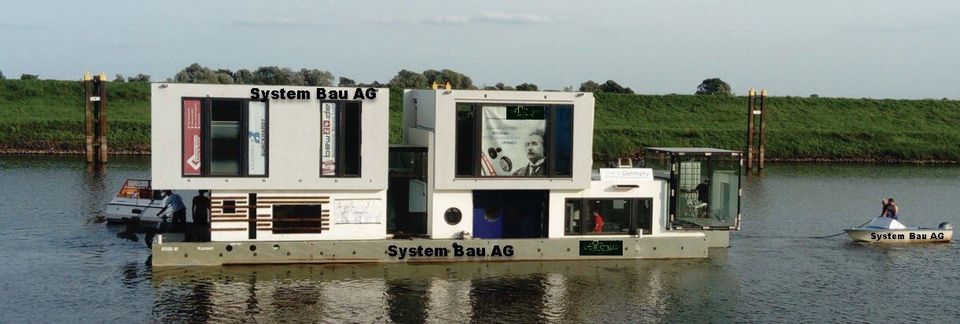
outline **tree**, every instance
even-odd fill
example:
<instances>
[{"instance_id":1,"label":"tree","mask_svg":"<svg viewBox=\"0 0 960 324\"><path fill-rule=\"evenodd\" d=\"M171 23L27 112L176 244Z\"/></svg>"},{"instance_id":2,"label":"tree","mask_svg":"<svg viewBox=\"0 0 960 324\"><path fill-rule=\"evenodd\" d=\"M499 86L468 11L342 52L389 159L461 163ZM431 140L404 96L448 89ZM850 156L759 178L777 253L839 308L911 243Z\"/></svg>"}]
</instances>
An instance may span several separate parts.
<instances>
[{"instance_id":1,"label":"tree","mask_svg":"<svg viewBox=\"0 0 960 324\"><path fill-rule=\"evenodd\" d=\"M5 76L3 74L1 70L0 72L0 80L5 80Z\"/></svg>"},{"instance_id":2,"label":"tree","mask_svg":"<svg viewBox=\"0 0 960 324\"><path fill-rule=\"evenodd\" d=\"M731 88L727 83L718 78L712 78L704 80L698 87L695 94L700 95L722 95L726 96L733 95Z\"/></svg>"},{"instance_id":3,"label":"tree","mask_svg":"<svg viewBox=\"0 0 960 324\"><path fill-rule=\"evenodd\" d=\"M599 84L592 80L587 80L589 81L583 82L580 86L579 91L584 92L600 92L600 84Z\"/></svg>"},{"instance_id":4,"label":"tree","mask_svg":"<svg viewBox=\"0 0 960 324\"><path fill-rule=\"evenodd\" d=\"M114 81L115 82L119 83L123 83L127 80L120 74L116 74Z\"/></svg>"},{"instance_id":5,"label":"tree","mask_svg":"<svg viewBox=\"0 0 960 324\"><path fill-rule=\"evenodd\" d=\"M530 83L523 83L516 86L516 90L521 91L538 91L538 89L537 85Z\"/></svg>"},{"instance_id":6,"label":"tree","mask_svg":"<svg viewBox=\"0 0 960 324\"><path fill-rule=\"evenodd\" d=\"M425 89L429 88L430 84L428 84L427 79L423 74L403 69L387 83L391 88L408 89Z\"/></svg>"},{"instance_id":7,"label":"tree","mask_svg":"<svg viewBox=\"0 0 960 324\"><path fill-rule=\"evenodd\" d=\"M334 77L332 73L328 71L322 71L318 69L301 69L300 72L304 81L305 85L314 86L334 86Z\"/></svg>"},{"instance_id":8,"label":"tree","mask_svg":"<svg viewBox=\"0 0 960 324\"><path fill-rule=\"evenodd\" d=\"M284 73L279 67L275 66L261 66L252 72L255 82L259 84L276 85L289 83L289 76Z\"/></svg>"},{"instance_id":9,"label":"tree","mask_svg":"<svg viewBox=\"0 0 960 324\"><path fill-rule=\"evenodd\" d=\"M633 90L628 87L625 88L616 82L612 80L607 80L606 82L599 86L600 92L630 94L634 94Z\"/></svg>"},{"instance_id":10,"label":"tree","mask_svg":"<svg viewBox=\"0 0 960 324\"><path fill-rule=\"evenodd\" d=\"M128 77L127 82L150 82L150 75L142 74L144 73L140 73L133 77Z\"/></svg>"},{"instance_id":11,"label":"tree","mask_svg":"<svg viewBox=\"0 0 960 324\"><path fill-rule=\"evenodd\" d=\"M515 88L511 86L505 85L504 83L500 82L499 82L493 87L498 90L515 90Z\"/></svg>"},{"instance_id":12,"label":"tree","mask_svg":"<svg viewBox=\"0 0 960 324\"><path fill-rule=\"evenodd\" d=\"M255 77L251 71L246 69L241 69L234 72L233 77L235 84L252 84L256 83Z\"/></svg>"},{"instance_id":13,"label":"tree","mask_svg":"<svg viewBox=\"0 0 960 324\"><path fill-rule=\"evenodd\" d=\"M175 82L182 83L202 83L213 84L220 83L216 73L208 68L200 65L197 63L193 63L176 74L174 78Z\"/></svg>"},{"instance_id":14,"label":"tree","mask_svg":"<svg viewBox=\"0 0 960 324\"><path fill-rule=\"evenodd\" d=\"M453 89L476 89L472 82L471 78L461 73L448 69L444 69L440 71L432 70L433 69L423 71L423 75L426 79L428 87L434 82L439 85L445 85L446 81L450 83Z\"/></svg>"},{"instance_id":15,"label":"tree","mask_svg":"<svg viewBox=\"0 0 960 324\"><path fill-rule=\"evenodd\" d=\"M339 81L338 86L341 87L353 87L357 86L356 81L352 79L345 77L339 77Z\"/></svg>"},{"instance_id":16,"label":"tree","mask_svg":"<svg viewBox=\"0 0 960 324\"><path fill-rule=\"evenodd\" d=\"M20 78L20 80L38 80L39 78L39 76L35 74L22 74Z\"/></svg>"}]
</instances>

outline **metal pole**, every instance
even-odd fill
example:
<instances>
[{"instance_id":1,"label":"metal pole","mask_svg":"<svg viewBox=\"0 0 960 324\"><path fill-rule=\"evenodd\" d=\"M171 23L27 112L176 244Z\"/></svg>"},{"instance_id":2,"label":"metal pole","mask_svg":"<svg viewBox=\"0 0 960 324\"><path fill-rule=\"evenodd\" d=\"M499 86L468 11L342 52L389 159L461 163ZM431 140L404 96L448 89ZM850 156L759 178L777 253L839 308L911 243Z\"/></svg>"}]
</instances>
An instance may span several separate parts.
<instances>
[{"instance_id":1,"label":"metal pole","mask_svg":"<svg viewBox=\"0 0 960 324\"><path fill-rule=\"evenodd\" d=\"M753 156L753 150L754 142L753 144L754 134L754 120L753 115L755 95L754 89L751 88L748 93L747 116L747 135L746 142L747 146L746 153L747 153L746 166L747 170L752 170Z\"/></svg>"},{"instance_id":2,"label":"metal pole","mask_svg":"<svg viewBox=\"0 0 960 324\"><path fill-rule=\"evenodd\" d=\"M766 103L767 93L765 89L762 89L761 93L760 102L760 118L759 125L760 131L759 138L759 170L762 170L764 168L765 156L765 126L766 126L764 122L766 113Z\"/></svg>"}]
</instances>

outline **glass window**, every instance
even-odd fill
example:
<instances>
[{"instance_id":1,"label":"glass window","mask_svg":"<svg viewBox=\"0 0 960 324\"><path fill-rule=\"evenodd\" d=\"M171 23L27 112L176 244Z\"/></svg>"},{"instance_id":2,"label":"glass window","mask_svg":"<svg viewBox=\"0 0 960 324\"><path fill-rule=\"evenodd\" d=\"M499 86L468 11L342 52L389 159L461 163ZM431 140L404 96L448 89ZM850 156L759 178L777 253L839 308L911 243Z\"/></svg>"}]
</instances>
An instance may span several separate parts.
<instances>
[{"instance_id":1,"label":"glass window","mask_svg":"<svg viewBox=\"0 0 960 324\"><path fill-rule=\"evenodd\" d=\"M572 146L573 136L573 106L559 106L554 109L553 136L554 141L553 148L555 156L553 160L555 164L555 174L558 176L572 176Z\"/></svg>"},{"instance_id":2,"label":"glass window","mask_svg":"<svg viewBox=\"0 0 960 324\"><path fill-rule=\"evenodd\" d=\"M567 200L565 204L565 234L581 234L581 207L582 203L581 200Z\"/></svg>"},{"instance_id":3,"label":"glass window","mask_svg":"<svg viewBox=\"0 0 960 324\"><path fill-rule=\"evenodd\" d=\"M272 227L273 233L282 234L315 233L321 233L324 226L323 222L322 205L318 204L310 205L273 205L272 212L273 223Z\"/></svg>"},{"instance_id":4,"label":"glass window","mask_svg":"<svg viewBox=\"0 0 960 324\"><path fill-rule=\"evenodd\" d=\"M243 157L243 139L245 138L241 132L241 123L243 116L242 101L233 99L212 99L211 105L210 139L211 147L211 175L218 176L240 176Z\"/></svg>"},{"instance_id":5,"label":"glass window","mask_svg":"<svg viewBox=\"0 0 960 324\"><path fill-rule=\"evenodd\" d=\"M470 104L457 104L456 107L456 158L456 175L461 176L473 176L475 167L475 138L475 129L474 106Z\"/></svg>"},{"instance_id":6,"label":"glass window","mask_svg":"<svg viewBox=\"0 0 960 324\"><path fill-rule=\"evenodd\" d=\"M491 105L461 103L457 105L456 156L456 176L495 177L568 177L572 175L572 106L520 105Z\"/></svg>"},{"instance_id":7,"label":"glass window","mask_svg":"<svg viewBox=\"0 0 960 324\"><path fill-rule=\"evenodd\" d=\"M221 98L183 98L182 103L183 122L182 127L182 176L220 176L225 177L266 176L268 171L268 146L267 142L268 132L268 111L266 102L250 101L243 99Z\"/></svg>"},{"instance_id":8,"label":"glass window","mask_svg":"<svg viewBox=\"0 0 960 324\"><path fill-rule=\"evenodd\" d=\"M361 163L361 126L362 106L360 102L321 102L321 115L320 126L321 130L320 167L320 175L327 177L360 177Z\"/></svg>"},{"instance_id":9,"label":"glass window","mask_svg":"<svg viewBox=\"0 0 960 324\"><path fill-rule=\"evenodd\" d=\"M567 199L565 203L565 234L570 235L624 234L635 234L640 230L645 233L651 233L652 227L652 198L589 198L585 199Z\"/></svg>"},{"instance_id":10,"label":"glass window","mask_svg":"<svg viewBox=\"0 0 960 324\"><path fill-rule=\"evenodd\" d=\"M679 173L676 180L678 188L676 200L676 214L672 225L683 227L727 227L736 226L739 200L739 159L718 157L690 157L679 159Z\"/></svg>"}]
</instances>

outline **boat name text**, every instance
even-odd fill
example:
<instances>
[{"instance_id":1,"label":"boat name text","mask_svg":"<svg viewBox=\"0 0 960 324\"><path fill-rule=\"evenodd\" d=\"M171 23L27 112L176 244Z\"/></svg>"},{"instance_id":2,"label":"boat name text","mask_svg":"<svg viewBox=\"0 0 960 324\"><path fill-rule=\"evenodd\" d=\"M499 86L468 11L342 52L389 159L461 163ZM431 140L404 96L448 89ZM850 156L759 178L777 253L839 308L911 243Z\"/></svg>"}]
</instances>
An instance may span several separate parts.
<instances>
[{"instance_id":1,"label":"boat name text","mask_svg":"<svg viewBox=\"0 0 960 324\"><path fill-rule=\"evenodd\" d=\"M341 89L328 89L322 88L316 88L316 99L323 100L371 100L376 98L378 89L374 88L356 88L352 93L351 97L351 90ZM311 91L299 89L297 90L289 90L284 88L276 89L263 89L255 87L250 90L250 100L280 99L295 100L312 100Z\"/></svg>"},{"instance_id":2,"label":"boat name text","mask_svg":"<svg viewBox=\"0 0 960 324\"><path fill-rule=\"evenodd\" d=\"M487 247L466 247L457 243L453 243L450 248L444 247L425 247L421 245L414 247L399 247L396 245L391 245L387 247L386 254L391 257L398 257L398 261L409 257L484 257L488 256L493 257L513 257L515 248L511 245L493 245L488 254Z\"/></svg>"},{"instance_id":3,"label":"boat name text","mask_svg":"<svg viewBox=\"0 0 960 324\"><path fill-rule=\"evenodd\" d=\"M941 241L944 237L944 232L936 232L929 235L921 233L910 233L906 234L898 233L870 233L871 240L875 241L886 240L927 240L925 239L935 240L940 239Z\"/></svg>"}]
</instances>

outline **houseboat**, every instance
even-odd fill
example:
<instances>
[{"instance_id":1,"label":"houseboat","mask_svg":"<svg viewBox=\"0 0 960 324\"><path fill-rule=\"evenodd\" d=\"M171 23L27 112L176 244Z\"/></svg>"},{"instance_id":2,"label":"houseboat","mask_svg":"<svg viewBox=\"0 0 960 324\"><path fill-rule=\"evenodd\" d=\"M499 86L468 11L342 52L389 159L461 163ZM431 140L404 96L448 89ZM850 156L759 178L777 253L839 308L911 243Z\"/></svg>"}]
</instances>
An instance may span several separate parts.
<instances>
[{"instance_id":1,"label":"houseboat","mask_svg":"<svg viewBox=\"0 0 960 324\"><path fill-rule=\"evenodd\" d=\"M152 88L152 184L155 189L211 190L210 242L186 242L181 234L169 233L154 237L151 262L156 266L302 263L429 262L473 261L706 258L711 247L729 247L729 231L739 229L741 153L722 149L649 148L642 166L627 164L593 170L594 96L588 92L532 92L436 89L403 92L402 134L390 134L390 89L153 83ZM389 145L390 135L402 137L401 145Z\"/></svg>"}]
</instances>

